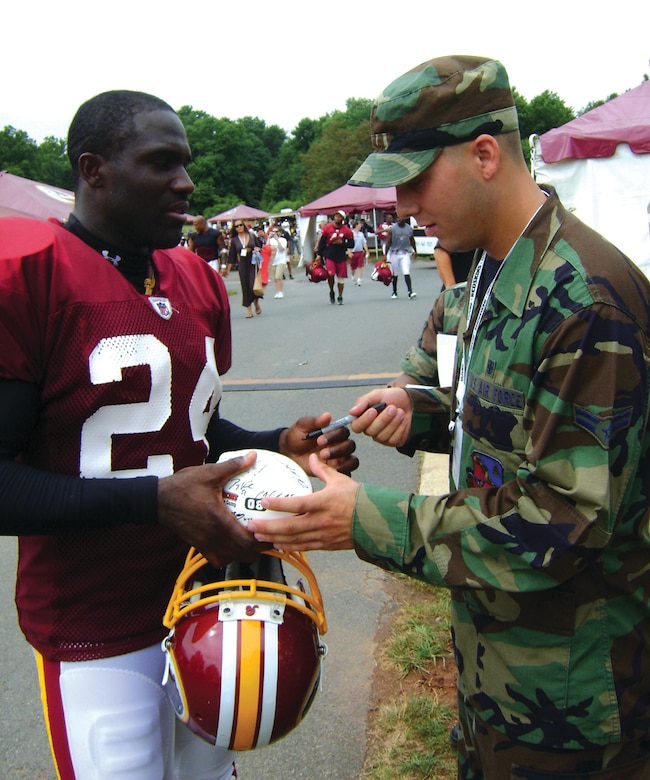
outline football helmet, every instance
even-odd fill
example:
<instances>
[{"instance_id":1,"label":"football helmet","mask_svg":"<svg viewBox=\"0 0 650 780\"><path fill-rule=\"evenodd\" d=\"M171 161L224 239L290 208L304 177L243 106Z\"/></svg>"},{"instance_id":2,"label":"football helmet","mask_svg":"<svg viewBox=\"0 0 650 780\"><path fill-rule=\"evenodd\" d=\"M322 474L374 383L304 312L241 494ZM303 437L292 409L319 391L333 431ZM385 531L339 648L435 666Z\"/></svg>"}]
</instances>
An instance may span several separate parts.
<instances>
[{"instance_id":1,"label":"football helmet","mask_svg":"<svg viewBox=\"0 0 650 780\"><path fill-rule=\"evenodd\" d=\"M328 277L328 273L324 264L318 260L313 261L315 262L308 263L305 267L307 277L309 281L317 283L327 279Z\"/></svg>"},{"instance_id":2,"label":"football helmet","mask_svg":"<svg viewBox=\"0 0 650 780\"><path fill-rule=\"evenodd\" d=\"M390 285L393 275L389 264L384 261L378 261L375 265L370 277L374 281L380 281L386 286Z\"/></svg>"},{"instance_id":3,"label":"football helmet","mask_svg":"<svg viewBox=\"0 0 650 780\"><path fill-rule=\"evenodd\" d=\"M283 737L301 722L316 695L326 648L319 638L327 629L320 590L304 553L266 550L254 564L234 563L222 569L214 568L192 547L174 589L162 623L171 630L162 644L167 659L163 683L177 715L193 732L212 744L239 751L265 746ZM292 567L286 575L283 564Z\"/></svg>"}]
</instances>

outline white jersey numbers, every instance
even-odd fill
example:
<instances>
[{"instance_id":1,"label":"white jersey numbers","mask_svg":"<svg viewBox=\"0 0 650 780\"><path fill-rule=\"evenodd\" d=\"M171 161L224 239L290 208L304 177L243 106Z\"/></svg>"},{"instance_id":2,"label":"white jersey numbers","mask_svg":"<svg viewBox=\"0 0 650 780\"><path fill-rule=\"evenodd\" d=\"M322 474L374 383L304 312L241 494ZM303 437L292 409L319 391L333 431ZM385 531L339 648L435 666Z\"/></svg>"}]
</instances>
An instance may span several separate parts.
<instances>
[{"instance_id":1,"label":"white jersey numbers","mask_svg":"<svg viewBox=\"0 0 650 780\"><path fill-rule=\"evenodd\" d=\"M149 366L152 387L147 401L109 405L97 410L82 426L80 448L80 476L88 478L107 477L111 476L123 478L150 475L162 477L171 475L175 469L172 454L148 455L145 468L120 469L113 466L113 435L123 434L154 433L160 431L172 414L172 363L168 348L152 334L137 334L102 339L89 355L89 377L93 385L123 381L123 369L138 366ZM189 410L189 421L194 441L205 441L205 434L210 417L220 397L220 382L214 354L214 339L205 337L206 363L195 388Z\"/></svg>"}]
</instances>

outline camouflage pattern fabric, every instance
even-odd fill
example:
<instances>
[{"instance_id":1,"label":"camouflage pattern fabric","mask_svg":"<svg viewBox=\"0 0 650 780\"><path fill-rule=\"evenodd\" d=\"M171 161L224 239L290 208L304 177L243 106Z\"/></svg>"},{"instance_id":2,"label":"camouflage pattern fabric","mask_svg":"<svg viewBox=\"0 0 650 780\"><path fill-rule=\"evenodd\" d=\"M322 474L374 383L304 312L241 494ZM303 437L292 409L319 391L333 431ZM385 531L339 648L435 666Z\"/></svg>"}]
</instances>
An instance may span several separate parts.
<instances>
[{"instance_id":1,"label":"camouflage pattern fabric","mask_svg":"<svg viewBox=\"0 0 650 780\"><path fill-rule=\"evenodd\" d=\"M436 402L432 414L426 411L413 414L409 438L405 444L396 449L403 454L413 456L417 450L444 453L448 453L450 448L449 421L452 399L451 389L434 387L439 384L437 360L437 333L456 334L462 317L466 290L466 282L445 289L438 297L426 321L417 347L411 347L401 362L401 370L420 384L428 387L422 394L422 403L427 404L432 397Z\"/></svg>"},{"instance_id":2,"label":"camouflage pattern fabric","mask_svg":"<svg viewBox=\"0 0 650 780\"><path fill-rule=\"evenodd\" d=\"M454 642L459 673L459 693L474 716L502 734L507 745L525 744L547 750L579 750L648 738L650 727L650 435L648 431L650 351L648 333L650 284L644 275L614 247L567 212L552 192L505 262L476 333L464 402L460 483L446 496L419 496L383 487L359 486L352 529L359 556L374 563L452 590ZM409 390L417 414L445 414L435 390ZM473 324L459 323L466 351Z\"/></svg>"},{"instance_id":3,"label":"camouflage pattern fabric","mask_svg":"<svg viewBox=\"0 0 650 780\"><path fill-rule=\"evenodd\" d=\"M438 297L428 317L417 345L410 348L402 360L400 366L403 373L412 377L422 385L437 385L438 381L436 337L438 333L449 334L456 334L460 320L463 315L463 306L465 301L466 281L445 289Z\"/></svg>"},{"instance_id":4,"label":"camouflage pattern fabric","mask_svg":"<svg viewBox=\"0 0 650 780\"><path fill-rule=\"evenodd\" d=\"M458 780L485 780L489 778L500 780L646 780L650 777L650 742L646 740L616 743L605 748L553 751L542 751L530 748L522 744L515 744L505 735L482 722L477 730L471 727L471 712L466 712L462 702L459 702L459 738L457 756Z\"/></svg>"},{"instance_id":5,"label":"camouflage pattern fabric","mask_svg":"<svg viewBox=\"0 0 650 780\"><path fill-rule=\"evenodd\" d=\"M431 60L419 65L392 82L375 101L371 113L371 140L374 151L349 180L351 185L385 187L401 184L415 177L429 166L444 147L471 140L484 133L495 135L518 130L518 117L505 68L499 61L473 56L454 55Z\"/></svg>"}]
</instances>

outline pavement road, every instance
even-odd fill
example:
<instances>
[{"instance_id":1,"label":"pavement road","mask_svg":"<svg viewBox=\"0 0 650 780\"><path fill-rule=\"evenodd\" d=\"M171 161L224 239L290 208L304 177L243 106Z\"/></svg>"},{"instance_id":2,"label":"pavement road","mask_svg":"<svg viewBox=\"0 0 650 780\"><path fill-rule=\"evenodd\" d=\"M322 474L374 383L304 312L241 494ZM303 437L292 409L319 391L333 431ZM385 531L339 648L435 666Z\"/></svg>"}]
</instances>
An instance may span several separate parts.
<instances>
[{"instance_id":1,"label":"pavement road","mask_svg":"<svg viewBox=\"0 0 650 780\"><path fill-rule=\"evenodd\" d=\"M371 266L366 266L362 287L346 283L343 306L329 304L327 283L309 284L301 268L293 269L294 279L285 281L283 300L274 299L272 290L267 291L260 316L245 320L237 274L228 279L233 325L233 367L224 378L223 415L248 429L266 429L290 423L302 415L330 411L335 418L345 415L358 395L398 374L400 358L416 340L441 284L432 262L422 258L413 265L412 276L417 298L409 301L401 278L396 301L390 298L391 289L369 279ZM367 713L374 659L376 630L388 604L384 588L387 574L360 561L352 552L309 554L322 591L330 630L324 638L329 652L324 662L322 688L301 727L273 746L239 755L238 766L241 780L353 780L358 776L365 754ZM30 649L18 630L13 603L16 539L0 538L0 703L0 780L55 780L42 719L36 675ZM355 476L358 480L416 490L420 474L421 458L408 459L363 437L356 437L361 466Z\"/></svg>"}]
</instances>

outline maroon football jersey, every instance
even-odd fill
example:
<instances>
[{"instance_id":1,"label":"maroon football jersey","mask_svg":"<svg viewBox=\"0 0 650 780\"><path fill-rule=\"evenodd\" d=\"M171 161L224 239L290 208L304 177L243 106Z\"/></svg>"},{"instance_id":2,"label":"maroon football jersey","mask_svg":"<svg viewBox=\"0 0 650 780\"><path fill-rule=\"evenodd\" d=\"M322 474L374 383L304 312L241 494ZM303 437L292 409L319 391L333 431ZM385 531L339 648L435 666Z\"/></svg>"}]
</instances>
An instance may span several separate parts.
<instances>
[{"instance_id":1,"label":"maroon football jersey","mask_svg":"<svg viewBox=\"0 0 650 780\"><path fill-rule=\"evenodd\" d=\"M134 288L108 260L57 223L3 218L0 236L0 342L0 376L37 384L41 390L41 410L23 461L38 468L86 478L123 478L144 475L166 476L184 467L201 464L207 455L206 428L221 396L220 376L230 368L231 344L229 305L222 279L201 259L181 247L153 253L156 287L150 298ZM83 533L66 533L65 526L57 536L21 536L16 600L21 627L30 643L51 660L84 660L134 651L162 639L161 618L186 552L186 545L164 527L147 525L119 525Z\"/></svg>"}]
</instances>

